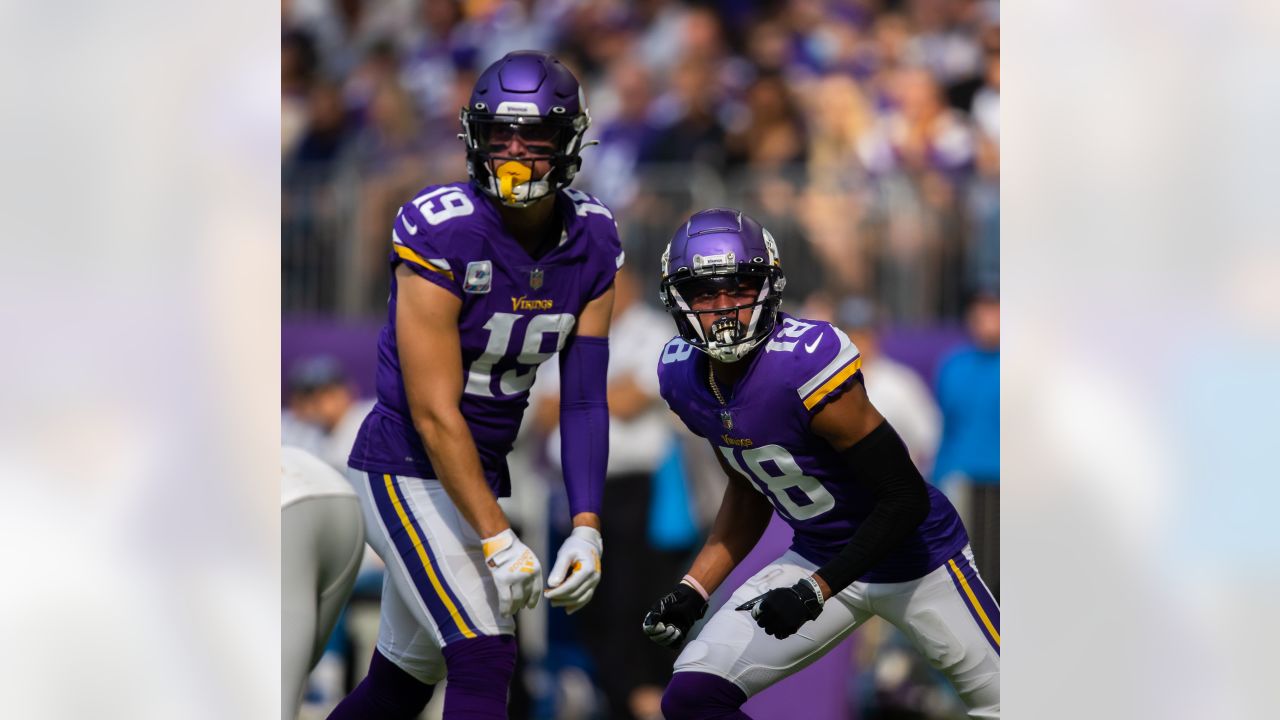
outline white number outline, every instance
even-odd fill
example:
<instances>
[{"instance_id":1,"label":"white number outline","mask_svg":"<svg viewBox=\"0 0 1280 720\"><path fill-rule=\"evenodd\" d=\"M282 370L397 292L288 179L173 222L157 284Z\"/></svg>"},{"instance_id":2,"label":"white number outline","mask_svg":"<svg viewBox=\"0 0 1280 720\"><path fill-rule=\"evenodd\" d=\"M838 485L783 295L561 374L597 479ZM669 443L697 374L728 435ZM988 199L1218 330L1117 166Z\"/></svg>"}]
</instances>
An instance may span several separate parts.
<instances>
[{"instance_id":1,"label":"white number outline","mask_svg":"<svg viewBox=\"0 0 1280 720\"><path fill-rule=\"evenodd\" d=\"M661 359L662 364L670 364L687 360L691 355L694 349L694 347L681 339L674 339L664 347Z\"/></svg>"},{"instance_id":2,"label":"white number outline","mask_svg":"<svg viewBox=\"0 0 1280 720\"><path fill-rule=\"evenodd\" d=\"M503 395L514 395L528 390L535 381L537 367L563 348L568 336L576 322L576 317L568 313L532 315L525 330L520 353L516 358L517 367L506 371L499 378L499 389ZM484 352L471 363L466 374L465 394L484 397L495 397L492 385L494 366L505 357L517 324L526 314L496 312L482 327L490 333ZM558 336L555 349L549 352L540 352L544 335L555 332Z\"/></svg>"},{"instance_id":3,"label":"white number outline","mask_svg":"<svg viewBox=\"0 0 1280 720\"><path fill-rule=\"evenodd\" d=\"M759 447L741 450L742 459L753 472L745 472L733 448L718 445L719 450L731 467L740 474L755 481L757 489L771 498L776 509L783 514L795 520L807 520L827 512L835 506L835 499L819 480L803 473L792 455L784 448L778 445L767 445ZM811 501L806 505L797 505L786 491L795 487ZM770 460L784 474L776 476L766 472L762 464Z\"/></svg>"},{"instance_id":4,"label":"white number outline","mask_svg":"<svg viewBox=\"0 0 1280 720\"><path fill-rule=\"evenodd\" d=\"M435 226L452 218L471 215L474 211L474 205L461 189L447 186L432 191L414 199L413 203L419 210L430 225ZM441 208L435 210L429 209L428 204L435 199Z\"/></svg>"},{"instance_id":5,"label":"white number outline","mask_svg":"<svg viewBox=\"0 0 1280 720\"><path fill-rule=\"evenodd\" d=\"M788 317L783 319L783 328L778 332L778 337L797 338L790 342L778 340L771 340L766 346L766 352L773 351L782 351L789 352L794 350L798 343L798 339L815 326L813 323L807 323Z\"/></svg>"},{"instance_id":6,"label":"white number outline","mask_svg":"<svg viewBox=\"0 0 1280 720\"><path fill-rule=\"evenodd\" d=\"M578 216L584 217L589 214L600 214L614 220L612 212L606 207L593 199L587 193L569 188L564 191L575 204L575 211Z\"/></svg>"}]
</instances>

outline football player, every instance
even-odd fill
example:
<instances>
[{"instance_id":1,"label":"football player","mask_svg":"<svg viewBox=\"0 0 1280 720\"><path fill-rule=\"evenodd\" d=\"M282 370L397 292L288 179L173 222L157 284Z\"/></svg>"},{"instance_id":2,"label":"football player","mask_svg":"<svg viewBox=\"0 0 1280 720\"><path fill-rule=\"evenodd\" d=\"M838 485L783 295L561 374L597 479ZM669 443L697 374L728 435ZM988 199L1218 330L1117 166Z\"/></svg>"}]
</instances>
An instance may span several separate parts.
<instances>
[{"instance_id":1,"label":"football player","mask_svg":"<svg viewBox=\"0 0 1280 720\"><path fill-rule=\"evenodd\" d=\"M599 513L607 450L606 374L613 277L623 258L612 212L591 196L568 188L578 169L589 119L581 87L570 71L547 53L524 51L506 55L481 73L461 117L470 181L426 188L399 209L392 236L390 313L378 345L377 403L364 422L348 461L366 516L368 541L386 562L388 578L382 593L380 637L367 676L330 718L414 718L430 698L432 686L447 676L445 718L503 718L515 661L514 615L521 607L534 607L544 593L543 565L516 535L496 500L511 491L506 458L516 436L538 365L560 351L564 473L573 526L550 568L545 595L552 604L572 612L589 601L599 578L602 549Z\"/></svg>"},{"instance_id":2,"label":"football player","mask_svg":"<svg viewBox=\"0 0 1280 720\"><path fill-rule=\"evenodd\" d=\"M294 720L308 674L319 660L339 615L353 588L364 551L364 528L360 506L351 485L339 472L317 457L299 448L287 446L281 448L281 510L282 719Z\"/></svg>"},{"instance_id":3,"label":"football player","mask_svg":"<svg viewBox=\"0 0 1280 720\"><path fill-rule=\"evenodd\" d=\"M758 222L735 210L715 209L698 212L675 233L662 258L661 296L680 333L663 350L658 366L661 394L690 430L709 441L730 481L708 539L685 577L643 619L643 629L655 642L682 648L661 705L667 720L748 718L739 708L750 696L810 664L874 614L902 629L924 656L950 679L974 717L993 718L999 715L999 609L978 574L963 524L946 498L922 479L897 433L869 402L862 382L859 352L842 331L824 322L804 320L779 312L785 281L775 240ZM691 627L707 612L708 598L755 545L775 511L795 530L791 548L747 581L686 645Z\"/></svg>"}]
</instances>

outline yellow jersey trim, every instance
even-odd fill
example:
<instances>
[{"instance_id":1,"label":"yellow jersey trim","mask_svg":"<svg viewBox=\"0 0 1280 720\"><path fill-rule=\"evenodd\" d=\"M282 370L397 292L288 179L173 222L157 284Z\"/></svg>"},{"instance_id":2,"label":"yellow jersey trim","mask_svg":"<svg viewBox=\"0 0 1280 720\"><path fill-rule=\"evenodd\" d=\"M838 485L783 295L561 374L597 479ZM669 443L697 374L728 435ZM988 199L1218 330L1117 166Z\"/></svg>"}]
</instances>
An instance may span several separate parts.
<instances>
[{"instance_id":1,"label":"yellow jersey trim","mask_svg":"<svg viewBox=\"0 0 1280 720\"><path fill-rule=\"evenodd\" d=\"M406 246L397 244L393 246L396 253L399 257L407 261L415 263L432 271L446 276L451 280L455 279L454 273L450 270L443 269L431 263Z\"/></svg>"},{"instance_id":2,"label":"yellow jersey trim","mask_svg":"<svg viewBox=\"0 0 1280 720\"><path fill-rule=\"evenodd\" d=\"M811 410L828 395L859 370L861 366L861 360L859 356L819 387L804 400L805 409Z\"/></svg>"}]
</instances>

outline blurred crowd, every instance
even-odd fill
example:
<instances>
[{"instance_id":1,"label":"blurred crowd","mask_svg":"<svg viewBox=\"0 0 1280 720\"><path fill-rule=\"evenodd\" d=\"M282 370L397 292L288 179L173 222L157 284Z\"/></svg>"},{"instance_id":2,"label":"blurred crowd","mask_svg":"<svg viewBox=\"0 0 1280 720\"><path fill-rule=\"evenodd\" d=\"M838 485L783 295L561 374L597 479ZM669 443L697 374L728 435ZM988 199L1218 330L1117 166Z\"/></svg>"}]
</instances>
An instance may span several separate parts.
<instances>
[{"instance_id":1,"label":"blurred crowd","mask_svg":"<svg viewBox=\"0 0 1280 720\"><path fill-rule=\"evenodd\" d=\"M738 206L761 221L780 240L793 309L814 293L871 297L894 322L924 323L961 317L966 295L999 284L999 5L991 0L800 0L695 2L591 0L284 0L282 52L283 265L285 310L380 314L385 300L387 239L396 208L425 185L466 179L457 115L479 70L512 49L541 48L555 53L583 81L593 122L577 186L598 196L615 212L630 261L643 278L656 278L660 248L688 212L716 205Z\"/></svg>"},{"instance_id":2,"label":"blurred crowd","mask_svg":"<svg viewBox=\"0 0 1280 720\"><path fill-rule=\"evenodd\" d=\"M426 185L467 179L457 116L479 71L512 49L550 50L583 81L592 119L583 168L573 186L597 195L613 210L628 259L618 282L609 377L612 446L605 506L607 567L642 566L641 573L606 572L593 611L569 618L541 607L520 617L523 680L512 691L512 717L652 718L673 659L636 631L643 608L678 577L717 508L724 480L706 447L681 431L658 397L652 363L675 328L657 307L658 257L676 226L692 211L716 205L739 207L760 220L776 236L788 279L786 311L842 326L862 351L869 396L905 439L923 473L956 500L970 530L985 579L999 595L999 4L990 0L800 0L695 2L591 0L284 0L282 36L282 304L286 315L378 322L386 315L388 240L396 208ZM312 450L340 469L369 401L342 365L353 350L334 347L334 354L308 354L285 368L284 441ZM959 707L951 689L887 628L871 624L855 633L859 651L845 693L853 717L952 717ZM532 547L554 548L568 524L558 468L555 362L542 367L512 464L514 495L503 506ZM377 632L378 561L372 553L347 615L316 675L311 710L318 715L362 675Z\"/></svg>"}]
</instances>

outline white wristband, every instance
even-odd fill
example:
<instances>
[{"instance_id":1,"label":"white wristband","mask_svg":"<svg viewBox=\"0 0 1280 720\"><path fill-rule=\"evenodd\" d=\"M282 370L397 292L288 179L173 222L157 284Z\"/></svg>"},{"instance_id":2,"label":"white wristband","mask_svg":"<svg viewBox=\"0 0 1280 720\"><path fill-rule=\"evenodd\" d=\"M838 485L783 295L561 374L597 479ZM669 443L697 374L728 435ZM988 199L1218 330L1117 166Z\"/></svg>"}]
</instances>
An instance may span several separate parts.
<instances>
[{"instance_id":1,"label":"white wristband","mask_svg":"<svg viewBox=\"0 0 1280 720\"><path fill-rule=\"evenodd\" d=\"M806 582L810 584L820 605L824 604L825 600L820 586L812 576L809 576L802 579Z\"/></svg>"},{"instance_id":2,"label":"white wristband","mask_svg":"<svg viewBox=\"0 0 1280 720\"><path fill-rule=\"evenodd\" d=\"M689 575L686 574L681 581L696 591L705 600L709 600L709 594L701 584L695 579Z\"/></svg>"}]
</instances>

